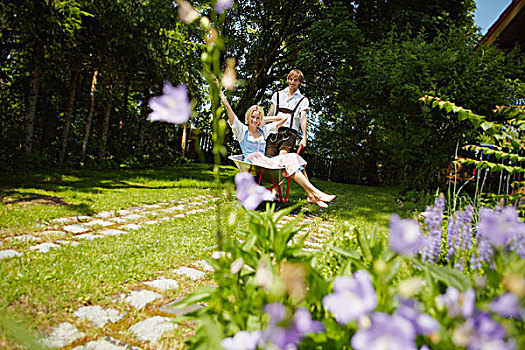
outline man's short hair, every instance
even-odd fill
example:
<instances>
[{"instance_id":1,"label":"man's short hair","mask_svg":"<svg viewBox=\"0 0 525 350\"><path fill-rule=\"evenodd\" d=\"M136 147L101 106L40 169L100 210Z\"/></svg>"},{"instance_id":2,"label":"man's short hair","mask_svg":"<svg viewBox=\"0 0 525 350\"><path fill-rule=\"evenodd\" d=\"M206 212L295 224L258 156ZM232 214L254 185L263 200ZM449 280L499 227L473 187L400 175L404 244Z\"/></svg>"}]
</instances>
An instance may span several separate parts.
<instances>
[{"instance_id":1,"label":"man's short hair","mask_svg":"<svg viewBox=\"0 0 525 350\"><path fill-rule=\"evenodd\" d=\"M303 74L300 70L296 69L292 69L287 76L287 79L291 77L298 77L301 82L302 83L304 79L304 75Z\"/></svg>"}]
</instances>

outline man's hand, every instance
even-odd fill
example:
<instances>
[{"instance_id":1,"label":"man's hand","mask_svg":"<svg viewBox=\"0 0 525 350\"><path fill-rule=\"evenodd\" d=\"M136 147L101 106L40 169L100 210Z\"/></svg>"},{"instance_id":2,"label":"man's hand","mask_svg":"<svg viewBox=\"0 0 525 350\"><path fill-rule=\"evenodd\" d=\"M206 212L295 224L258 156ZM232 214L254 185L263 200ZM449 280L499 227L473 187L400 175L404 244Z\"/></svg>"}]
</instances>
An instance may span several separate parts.
<instances>
[{"instance_id":1,"label":"man's hand","mask_svg":"<svg viewBox=\"0 0 525 350\"><path fill-rule=\"evenodd\" d=\"M303 137L300 143L300 147L301 145L304 149L305 148L307 144L307 140L306 137Z\"/></svg>"}]
</instances>

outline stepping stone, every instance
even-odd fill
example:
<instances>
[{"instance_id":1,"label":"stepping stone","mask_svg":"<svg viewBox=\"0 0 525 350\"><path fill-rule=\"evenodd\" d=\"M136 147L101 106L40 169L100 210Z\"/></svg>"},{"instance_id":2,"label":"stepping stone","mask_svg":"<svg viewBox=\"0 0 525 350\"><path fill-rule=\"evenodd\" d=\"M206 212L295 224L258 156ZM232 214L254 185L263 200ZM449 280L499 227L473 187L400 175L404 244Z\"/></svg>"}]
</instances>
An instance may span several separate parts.
<instances>
[{"instance_id":1,"label":"stepping stone","mask_svg":"<svg viewBox=\"0 0 525 350\"><path fill-rule=\"evenodd\" d=\"M75 311L73 315L81 319L86 320L92 323L96 327L103 327L107 323L113 323L123 318L124 314L120 313L118 310L107 308L109 309L105 309L98 305L96 306L91 306L83 307Z\"/></svg>"},{"instance_id":2,"label":"stepping stone","mask_svg":"<svg viewBox=\"0 0 525 350\"><path fill-rule=\"evenodd\" d=\"M157 280L144 282L142 283L144 284L158 289L165 290L163 291L177 289L179 288L178 282L172 279L164 279L162 278Z\"/></svg>"},{"instance_id":3,"label":"stepping stone","mask_svg":"<svg viewBox=\"0 0 525 350\"><path fill-rule=\"evenodd\" d=\"M109 218L113 216L114 216L114 212L108 211L103 211L94 215L95 217L102 218Z\"/></svg>"},{"instance_id":4,"label":"stepping stone","mask_svg":"<svg viewBox=\"0 0 525 350\"><path fill-rule=\"evenodd\" d=\"M304 251L313 252L314 252L318 253L319 251L318 249L312 248L303 248Z\"/></svg>"},{"instance_id":5,"label":"stepping stone","mask_svg":"<svg viewBox=\"0 0 525 350\"><path fill-rule=\"evenodd\" d=\"M175 211L177 211L177 209L171 208L167 208L158 210L160 212L167 213L171 213Z\"/></svg>"},{"instance_id":6,"label":"stepping stone","mask_svg":"<svg viewBox=\"0 0 525 350\"><path fill-rule=\"evenodd\" d=\"M111 218L110 220L118 224L127 223L128 221L124 219L122 219L118 217L116 218Z\"/></svg>"},{"instance_id":7,"label":"stepping stone","mask_svg":"<svg viewBox=\"0 0 525 350\"><path fill-rule=\"evenodd\" d=\"M134 291L130 293L130 295L124 298L124 302L128 303L128 304L137 309L141 309L145 307L149 303L157 299L161 298L160 294L151 291L145 290L139 291Z\"/></svg>"},{"instance_id":8,"label":"stepping stone","mask_svg":"<svg viewBox=\"0 0 525 350\"><path fill-rule=\"evenodd\" d=\"M331 232L331 230L324 227L319 227L318 230L318 232L325 233L326 233L330 234Z\"/></svg>"},{"instance_id":9,"label":"stepping stone","mask_svg":"<svg viewBox=\"0 0 525 350\"><path fill-rule=\"evenodd\" d=\"M128 210L135 211L140 211L138 212L146 210L145 208L141 207L129 207Z\"/></svg>"},{"instance_id":10,"label":"stepping stone","mask_svg":"<svg viewBox=\"0 0 525 350\"><path fill-rule=\"evenodd\" d=\"M90 227L95 226L100 226L105 227L115 225L115 223L114 222L99 220L95 220L88 222L87 222L83 224Z\"/></svg>"},{"instance_id":11,"label":"stepping stone","mask_svg":"<svg viewBox=\"0 0 525 350\"><path fill-rule=\"evenodd\" d=\"M304 242L305 245L311 247L321 249L325 248L324 247L324 245L319 243L313 242L307 240L307 241Z\"/></svg>"},{"instance_id":12,"label":"stepping stone","mask_svg":"<svg viewBox=\"0 0 525 350\"><path fill-rule=\"evenodd\" d=\"M218 259L226 256L226 253L221 251L215 251L217 252L213 252L211 258L214 259Z\"/></svg>"},{"instance_id":13,"label":"stepping stone","mask_svg":"<svg viewBox=\"0 0 525 350\"><path fill-rule=\"evenodd\" d=\"M22 256L23 254L23 253L13 250L7 249L9 250L0 250L0 260L15 257Z\"/></svg>"},{"instance_id":14,"label":"stepping stone","mask_svg":"<svg viewBox=\"0 0 525 350\"><path fill-rule=\"evenodd\" d=\"M183 275L195 281L202 278L207 274L203 272L192 268L185 267L181 267L173 271L175 273L179 275Z\"/></svg>"},{"instance_id":15,"label":"stepping stone","mask_svg":"<svg viewBox=\"0 0 525 350\"><path fill-rule=\"evenodd\" d=\"M64 322L52 329L51 333L42 342L47 346L53 348L60 348L72 343L76 340L85 336L85 334L81 332L72 324L68 322Z\"/></svg>"},{"instance_id":16,"label":"stepping stone","mask_svg":"<svg viewBox=\"0 0 525 350\"><path fill-rule=\"evenodd\" d=\"M29 247L30 250L37 251L42 253L46 253L50 251L52 249L50 248L55 248L60 247L60 245L53 243L43 243Z\"/></svg>"},{"instance_id":17,"label":"stepping stone","mask_svg":"<svg viewBox=\"0 0 525 350\"><path fill-rule=\"evenodd\" d=\"M140 339L149 341L153 343L157 342L165 333L177 329L177 325L173 322L171 318L158 316L152 317L137 323L130 328L130 332Z\"/></svg>"},{"instance_id":18,"label":"stepping stone","mask_svg":"<svg viewBox=\"0 0 525 350\"><path fill-rule=\"evenodd\" d=\"M117 213L121 215L125 215L132 214L132 211L126 210L118 210Z\"/></svg>"},{"instance_id":19,"label":"stepping stone","mask_svg":"<svg viewBox=\"0 0 525 350\"><path fill-rule=\"evenodd\" d=\"M69 223L77 220L73 218L56 218L51 220L51 221L55 223Z\"/></svg>"},{"instance_id":20,"label":"stepping stone","mask_svg":"<svg viewBox=\"0 0 525 350\"><path fill-rule=\"evenodd\" d=\"M173 216L173 218L177 218L184 217L188 214L186 213L180 213L182 214L177 214Z\"/></svg>"},{"instance_id":21,"label":"stepping stone","mask_svg":"<svg viewBox=\"0 0 525 350\"><path fill-rule=\"evenodd\" d=\"M128 232L120 230L114 229L107 229L109 230L100 231L99 233L103 235L110 236L118 236L122 234L127 234Z\"/></svg>"},{"instance_id":22,"label":"stepping stone","mask_svg":"<svg viewBox=\"0 0 525 350\"><path fill-rule=\"evenodd\" d=\"M141 228L142 226L143 225L133 224L128 224L126 225L120 226L121 229L128 230L137 230Z\"/></svg>"},{"instance_id":23,"label":"stepping stone","mask_svg":"<svg viewBox=\"0 0 525 350\"><path fill-rule=\"evenodd\" d=\"M21 235L17 236L14 236L6 238L10 241L20 241L24 242L33 241L39 241L40 239L40 238L30 235Z\"/></svg>"},{"instance_id":24,"label":"stepping stone","mask_svg":"<svg viewBox=\"0 0 525 350\"><path fill-rule=\"evenodd\" d=\"M161 206L157 204L147 204L149 205L144 205L145 208L154 209L162 208L161 207Z\"/></svg>"},{"instance_id":25,"label":"stepping stone","mask_svg":"<svg viewBox=\"0 0 525 350\"><path fill-rule=\"evenodd\" d=\"M145 217L143 215L135 214L128 214L130 215L122 216L121 218L129 221L130 220L138 220Z\"/></svg>"},{"instance_id":26,"label":"stepping stone","mask_svg":"<svg viewBox=\"0 0 525 350\"><path fill-rule=\"evenodd\" d=\"M200 304L192 304L188 306L183 308L174 307L172 306L179 302L183 298L179 298L159 308L160 311L178 316L182 316L194 311L202 308L204 306Z\"/></svg>"},{"instance_id":27,"label":"stepping stone","mask_svg":"<svg viewBox=\"0 0 525 350\"><path fill-rule=\"evenodd\" d=\"M89 231L90 229L80 224L76 224L72 225L64 226L63 229L64 231L75 234L83 233Z\"/></svg>"},{"instance_id":28,"label":"stepping stone","mask_svg":"<svg viewBox=\"0 0 525 350\"><path fill-rule=\"evenodd\" d=\"M90 216L78 216L76 217L78 221L88 221L92 219L92 217Z\"/></svg>"},{"instance_id":29,"label":"stepping stone","mask_svg":"<svg viewBox=\"0 0 525 350\"><path fill-rule=\"evenodd\" d=\"M62 240L58 240L57 242L64 245L78 246L79 244L79 242L74 241Z\"/></svg>"},{"instance_id":30,"label":"stepping stone","mask_svg":"<svg viewBox=\"0 0 525 350\"><path fill-rule=\"evenodd\" d=\"M50 230L48 231L44 231L37 234L40 236L47 236L45 237L54 236L64 236L68 235L67 233L63 231L54 230Z\"/></svg>"},{"instance_id":31,"label":"stepping stone","mask_svg":"<svg viewBox=\"0 0 525 350\"><path fill-rule=\"evenodd\" d=\"M143 222L144 225L152 225L160 223L162 221L156 220L153 220L149 221Z\"/></svg>"},{"instance_id":32,"label":"stepping stone","mask_svg":"<svg viewBox=\"0 0 525 350\"><path fill-rule=\"evenodd\" d=\"M141 350L140 348L121 342L113 338L109 337L105 337L104 339L97 340L88 342L87 344L73 348L73 350Z\"/></svg>"},{"instance_id":33,"label":"stepping stone","mask_svg":"<svg viewBox=\"0 0 525 350\"><path fill-rule=\"evenodd\" d=\"M199 260L195 262L194 263L193 265L200 268L204 270L204 271L211 272L215 271L212 265L211 265L207 262L204 260Z\"/></svg>"},{"instance_id":34,"label":"stepping stone","mask_svg":"<svg viewBox=\"0 0 525 350\"><path fill-rule=\"evenodd\" d=\"M92 241L98 238L102 238L104 236L100 235L96 235L88 233L86 234L82 234L74 236L75 239L84 239Z\"/></svg>"}]
</instances>

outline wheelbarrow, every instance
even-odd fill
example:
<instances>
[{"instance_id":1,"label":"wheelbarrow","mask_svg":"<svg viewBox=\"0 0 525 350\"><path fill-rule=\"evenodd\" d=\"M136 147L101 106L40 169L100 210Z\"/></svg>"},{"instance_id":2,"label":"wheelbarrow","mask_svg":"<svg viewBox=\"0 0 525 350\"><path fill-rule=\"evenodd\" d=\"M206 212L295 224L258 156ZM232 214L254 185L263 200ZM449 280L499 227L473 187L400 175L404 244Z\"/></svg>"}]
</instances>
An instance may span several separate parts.
<instances>
[{"instance_id":1,"label":"wheelbarrow","mask_svg":"<svg viewBox=\"0 0 525 350\"><path fill-rule=\"evenodd\" d=\"M236 166L241 172L248 172L254 175L258 184L265 186L270 190L275 188L278 194L279 201L282 203L286 203L288 199L291 179L291 177L285 177L283 174L284 167L265 167L253 164L243 160L243 155L233 155L228 157ZM299 154L303 147L300 145L296 153ZM283 197L283 185L287 186Z\"/></svg>"}]
</instances>

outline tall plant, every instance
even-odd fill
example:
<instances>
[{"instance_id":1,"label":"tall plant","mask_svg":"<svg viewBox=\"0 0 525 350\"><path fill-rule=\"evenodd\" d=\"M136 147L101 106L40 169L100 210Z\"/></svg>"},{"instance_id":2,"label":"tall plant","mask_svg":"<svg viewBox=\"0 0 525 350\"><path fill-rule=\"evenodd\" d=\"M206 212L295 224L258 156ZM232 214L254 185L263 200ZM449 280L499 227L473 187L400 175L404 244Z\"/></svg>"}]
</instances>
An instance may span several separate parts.
<instances>
[{"instance_id":1,"label":"tall plant","mask_svg":"<svg viewBox=\"0 0 525 350\"><path fill-rule=\"evenodd\" d=\"M482 195L497 202L502 199L508 203L512 203L523 212L523 203L525 196L525 106L521 105L509 106L498 106L494 111L498 121L490 121L484 116L476 114L469 109L462 108L451 102L430 96L425 96L420 99L424 104L452 114L456 114L459 121L468 121L479 134L479 140L483 143L475 145L471 144L463 147L464 149L480 155L485 155L484 159L466 156L458 159L461 164L472 165L479 170L483 169L492 174L498 174L500 179L497 193L489 192L483 192L484 186L482 179L476 190L476 195ZM480 171L478 171L478 182L479 178Z\"/></svg>"}]
</instances>

